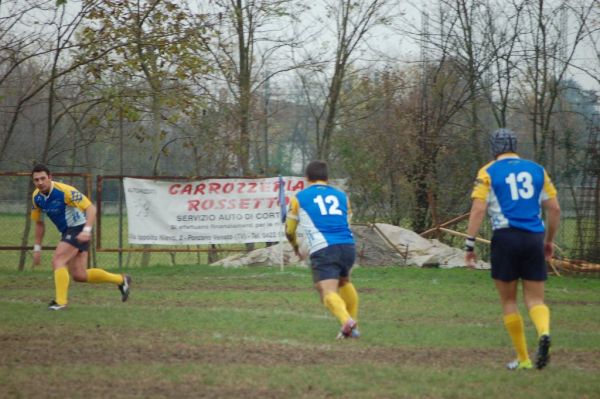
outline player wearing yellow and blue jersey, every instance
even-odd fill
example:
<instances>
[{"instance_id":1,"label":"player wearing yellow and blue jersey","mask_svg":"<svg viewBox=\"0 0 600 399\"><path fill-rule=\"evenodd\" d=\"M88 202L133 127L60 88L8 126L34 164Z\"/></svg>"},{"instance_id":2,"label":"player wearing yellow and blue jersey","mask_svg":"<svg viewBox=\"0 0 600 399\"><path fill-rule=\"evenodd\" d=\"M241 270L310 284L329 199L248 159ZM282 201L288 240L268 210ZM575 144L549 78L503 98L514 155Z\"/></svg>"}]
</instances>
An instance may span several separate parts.
<instances>
[{"instance_id":1,"label":"player wearing yellow and blue jersey","mask_svg":"<svg viewBox=\"0 0 600 399\"><path fill-rule=\"evenodd\" d=\"M357 325L359 300L357 292L350 280L350 274L355 258L355 243L349 223L351 212L349 199L344 192L328 185L328 172L327 163L320 161L311 161L304 171L310 186L299 192L292 198L286 222L286 235L298 256L302 258L297 241L296 230L299 224L308 242L313 280L322 302L339 321L342 327L336 338L356 338L360 336Z\"/></svg>"},{"instance_id":2,"label":"player wearing yellow and blue jersey","mask_svg":"<svg viewBox=\"0 0 600 399\"><path fill-rule=\"evenodd\" d=\"M36 188L32 197L32 206L31 219L36 222L35 233L34 258L34 265L38 265L41 260L41 244L45 232L44 215L47 215L61 233L61 239L56 248L52 261L55 285L55 299L49 305L49 310L61 310L66 308L70 275L78 282L101 283L111 283L117 285L121 294L122 301L126 301L129 296L131 280L130 276L110 273L98 268L87 269L88 249L91 238L92 227L96 217L96 209L89 199L75 188L65 184L53 181L49 169L44 165L39 164L34 167L31 174L33 182Z\"/></svg>"},{"instance_id":3,"label":"player wearing yellow and blue jersey","mask_svg":"<svg viewBox=\"0 0 600 399\"><path fill-rule=\"evenodd\" d=\"M471 196L473 200L465 244L465 262L471 267L476 259L474 251L475 237L488 210L493 230L491 246L491 274L500 297L504 318L504 324L511 338L517 354L517 359L506 366L510 369L529 369L533 366L528 354L523 321L517 308L517 282L522 279L524 301L538 333L538 349L536 353L535 368L542 369L548 364L550 357L550 312L544 301L544 283L547 278L545 259L550 259L553 254L553 241L560 222L560 209L555 188L544 168L535 162L523 159L516 154L517 138L513 131L503 128L492 132L490 144L495 160L480 168ZM546 214L546 226L542 218L542 208Z\"/></svg>"}]
</instances>

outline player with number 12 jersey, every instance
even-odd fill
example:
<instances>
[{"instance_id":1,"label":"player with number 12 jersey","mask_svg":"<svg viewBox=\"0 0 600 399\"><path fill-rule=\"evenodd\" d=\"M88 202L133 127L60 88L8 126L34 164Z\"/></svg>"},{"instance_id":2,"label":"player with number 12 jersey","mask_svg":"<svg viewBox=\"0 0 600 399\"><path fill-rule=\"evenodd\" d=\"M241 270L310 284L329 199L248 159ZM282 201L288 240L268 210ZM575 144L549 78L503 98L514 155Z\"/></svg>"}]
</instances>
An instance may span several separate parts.
<instances>
[{"instance_id":1,"label":"player with number 12 jersey","mask_svg":"<svg viewBox=\"0 0 600 399\"><path fill-rule=\"evenodd\" d=\"M356 257L356 252L353 235L349 225L351 210L348 197L344 192L328 185L328 167L326 162L317 160L309 163L306 168L305 174L309 187L297 193L290 203L290 209L286 222L286 236L298 256L302 259L305 255L300 253L296 233L297 226L301 227L308 243L313 281L323 303L340 322L341 328L336 339L358 338L360 334L357 326L359 299L358 294L349 277Z\"/></svg>"},{"instance_id":2,"label":"player with number 12 jersey","mask_svg":"<svg viewBox=\"0 0 600 399\"><path fill-rule=\"evenodd\" d=\"M322 181L318 181L307 188L299 192L291 200L289 218L298 220L308 242L309 250L311 254L330 245L343 244L355 244L348 221L351 210L350 204L346 194Z\"/></svg>"}]
</instances>

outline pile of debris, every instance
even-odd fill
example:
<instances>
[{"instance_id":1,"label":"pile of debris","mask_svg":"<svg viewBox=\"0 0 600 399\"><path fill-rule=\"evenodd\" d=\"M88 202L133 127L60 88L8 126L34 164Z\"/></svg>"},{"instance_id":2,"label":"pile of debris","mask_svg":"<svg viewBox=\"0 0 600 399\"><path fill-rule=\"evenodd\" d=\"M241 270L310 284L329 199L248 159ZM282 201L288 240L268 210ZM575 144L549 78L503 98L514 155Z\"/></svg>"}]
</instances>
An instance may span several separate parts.
<instances>
[{"instance_id":1,"label":"pile of debris","mask_svg":"<svg viewBox=\"0 0 600 399\"><path fill-rule=\"evenodd\" d=\"M357 255L356 264L364 267L381 266L410 266L447 268L464 267L464 253L462 249L451 247L436 240L429 240L410 230L387 224L368 224L352 225L352 230L355 238ZM252 266L308 265L308 259L303 261L296 256L289 244L285 242L268 247L257 249L248 253L227 257L216 262L211 265L229 267ZM490 269L489 264L478 260L476 268L481 269ZM307 253L305 246L301 243L300 253Z\"/></svg>"}]
</instances>

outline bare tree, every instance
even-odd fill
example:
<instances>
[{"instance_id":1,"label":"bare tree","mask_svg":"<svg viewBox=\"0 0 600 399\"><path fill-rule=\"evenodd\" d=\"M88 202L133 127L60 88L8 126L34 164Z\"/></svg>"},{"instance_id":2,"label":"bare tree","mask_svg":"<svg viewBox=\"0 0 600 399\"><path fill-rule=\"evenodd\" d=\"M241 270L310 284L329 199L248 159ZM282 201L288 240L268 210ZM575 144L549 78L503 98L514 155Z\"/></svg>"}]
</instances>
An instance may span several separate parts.
<instances>
[{"instance_id":1,"label":"bare tree","mask_svg":"<svg viewBox=\"0 0 600 399\"><path fill-rule=\"evenodd\" d=\"M352 68L358 69L356 63L360 51L365 49L365 43L376 28L389 25L393 17L398 14L395 0L372 0L368 1L336 0L326 0L322 3L325 10L325 18L318 18L315 25L320 28L318 32L311 32L312 38L323 37L331 37L335 44L334 53L330 55L313 48L307 48L304 62L310 66L306 73L302 73L300 77L305 91L306 101L312 111L314 121L315 147L315 157L326 160L331 156L332 142L338 127L338 115L344 82ZM315 91L314 86L325 85L322 89ZM320 54L313 55L316 51Z\"/></svg>"},{"instance_id":2,"label":"bare tree","mask_svg":"<svg viewBox=\"0 0 600 399\"><path fill-rule=\"evenodd\" d=\"M22 67L28 63L38 66L42 65L39 76L34 79L25 79L23 84L19 85L19 95L14 103L10 105L10 121L5 125L0 146L0 162L4 159L24 108L29 102L39 97L44 90L48 89L48 97L44 100L48 106L46 126L46 140L42 148L41 154L33 157L41 161L45 160L52 135L53 124L51 116L53 112L55 87L57 79L74 72L94 61L100 59L120 45L112 43L99 51L92 54L87 58L66 56L67 51L90 46L99 38L89 36L78 41L74 39L87 15L98 0L91 0L83 4L80 10L75 11L71 10L67 13L63 7L57 7L51 2L39 0L27 3L28 7L22 10L23 15L19 14L19 20L10 25L11 29L16 30L26 29L30 24L36 27L41 26L40 30L26 31L23 37L28 40L18 40L16 48L10 49L4 48L4 53L11 56L3 59L6 68L0 80L5 81L22 71ZM36 19L34 23L27 18ZM12 37L12 33L3 37Z\"/></svg>"},{"instance_id":3,"label":"bare tree","mask_svg":"<svg viewBox=\"0 0 600 399\"><path fill-rule=\"evenodd\" d=\"M294 0L215 0L207 10L209 26L214 33L212 37L204 36L204 47L210 54L216 71L211 77L213 88L205 92L214 92L213 101L220 103L220 109L231 109L230 117L236 121L238 135L234 150L237 158L237 172L246 175L251 174L253 169L251 163L252 143L256 141L252 127L254 121L253 112L257 105L254 102L262 86L275 76L290 70L294 67L284 59L283 51L296 45L296 39L284 28L289 24L288 20L297 18L304 8L301 2ZM219 91L224 88L228 91L228 96L222 96ZM221 103L223 99L232 102L227 104ZM202 86L206 87L206 82L199 82Z\"/></svg>"},{"instance_id":4,"label":"bare tree","mask_svg":"<svg viewBox=\"0 0 600 399\"><path fill-rule=\"evenodd\" d=\"M552 127L553 116L557 113L556 106L564 86L564 82L577 49L587 35L587 23L594 6L594 2L581 2L575 5L573 1L562 1L552 8L542 0L535 2L525 2L523 11L527 28L519 37L519 46L524 55L522 62L515 65L520 69L519 79L521 99L531 122L531 135L535 159L543 163L552 157L557 140L556 132ZM570 32L566 31L567 27L561 20L561 13L566 13L574 23L569 26Z\"/></svg>"}]
</instances>

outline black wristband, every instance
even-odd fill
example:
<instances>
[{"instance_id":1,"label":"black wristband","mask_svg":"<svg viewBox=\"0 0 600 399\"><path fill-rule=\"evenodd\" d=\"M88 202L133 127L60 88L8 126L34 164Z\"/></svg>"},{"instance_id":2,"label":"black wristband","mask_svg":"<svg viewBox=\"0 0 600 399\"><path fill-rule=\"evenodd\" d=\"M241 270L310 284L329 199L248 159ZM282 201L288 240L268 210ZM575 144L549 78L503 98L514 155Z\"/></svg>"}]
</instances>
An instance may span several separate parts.
<instances>
[{"instance_id":1,"label":"black wristband","mask_svg":"<svg viewBox=\"0 0 600 399\"><path fill-rule=\"evenodd\" d=\"M468 252L472 252L474 251L475 243L475 237L467 237L465 240L464 246L464 250Z\"/></svg>"}]
</instances>

